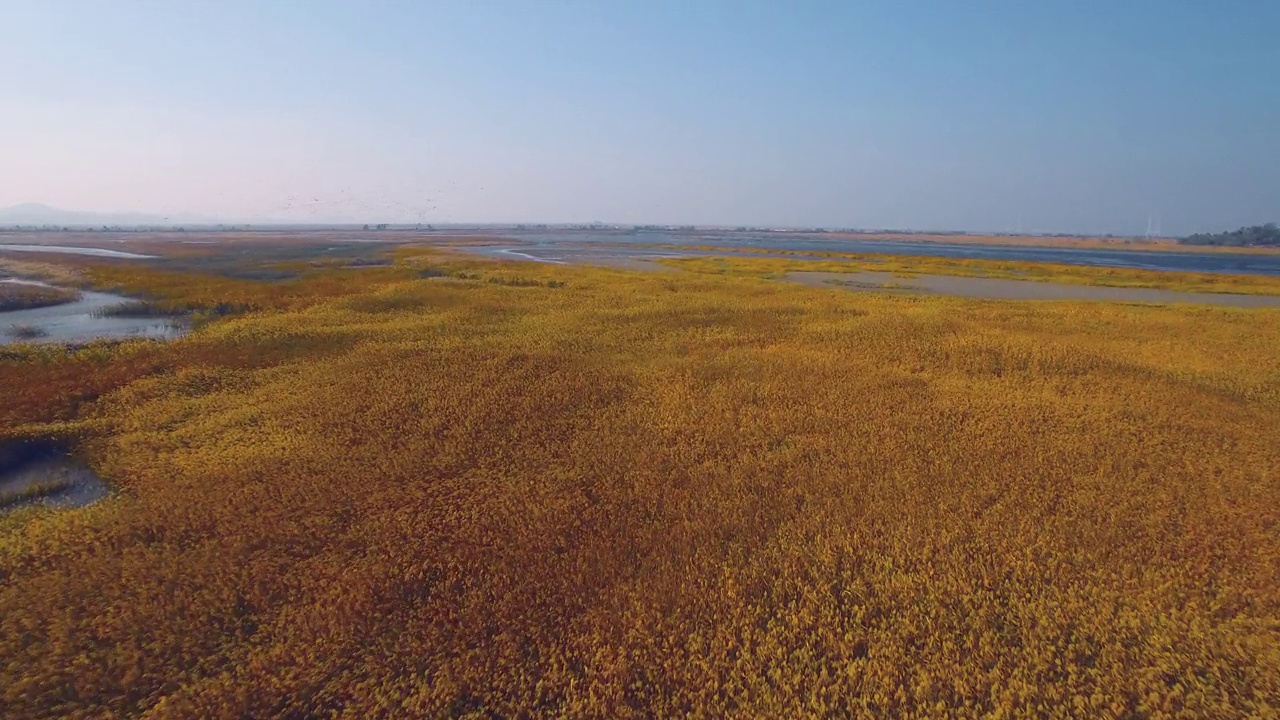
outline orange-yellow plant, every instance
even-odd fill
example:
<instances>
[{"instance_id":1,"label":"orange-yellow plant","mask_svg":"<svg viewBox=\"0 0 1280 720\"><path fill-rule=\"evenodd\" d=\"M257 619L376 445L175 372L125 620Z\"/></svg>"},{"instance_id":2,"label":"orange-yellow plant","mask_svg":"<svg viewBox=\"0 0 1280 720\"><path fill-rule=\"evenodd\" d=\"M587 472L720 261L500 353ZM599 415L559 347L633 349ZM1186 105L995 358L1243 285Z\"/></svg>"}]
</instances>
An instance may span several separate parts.
<instances>
[{"instance_id":1,"label":"orange-yellow plant","mask_svg":"<svg viewBox=\"0 0 1280 720\"><path fill-rule=\"evenodd\" d=\"M454 261L404 252L395 268L328 270L279 284L137 270L94 277L194 307L223 302L254 309L204 325L183 340L0 360L0 393L53 397L47 417L29 400L0 419L25 433L63 432L116 490L114 498L78 511L27 510L0 520L0 717L755 717L854 716L1265 717L1277 711L1280 676L1280 311L1071 303L983 302L849 293L741 277Z\"/></svg>"}]
</instances>

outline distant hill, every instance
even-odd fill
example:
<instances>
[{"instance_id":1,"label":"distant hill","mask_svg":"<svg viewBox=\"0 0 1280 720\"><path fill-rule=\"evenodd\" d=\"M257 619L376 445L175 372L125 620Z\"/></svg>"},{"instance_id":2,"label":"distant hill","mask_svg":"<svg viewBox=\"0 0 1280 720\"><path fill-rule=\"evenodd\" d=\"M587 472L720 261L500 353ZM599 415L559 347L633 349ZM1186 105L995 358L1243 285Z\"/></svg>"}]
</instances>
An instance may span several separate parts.
<instances>
[{"instance_id":1,"label":"distant hill","mask_svg":"<svg viewBox=\"0 0 1280 720\"><path fill-rule=\"evenodd\" d=\"M1280 230L1274 222L1259 226L1243 227L1234 231L1218 233L1205 233L1192 235L1181 239L1180 243L1197 245L1240 246L1280 246Z\"/></svg>"},{"instance_id":2,"label":"distant hill","mask_svg":"<svg viewBox=\"0 0 1280 720\"><path fill-rule=\"evenodd\" d=\"M65 210L38 203L25 203L0 209L0 227L14 226L167 226L184 224L217 223L215 219L186 216L168 216L138 213L108 213Z\"/></svg>"}]
</instances>

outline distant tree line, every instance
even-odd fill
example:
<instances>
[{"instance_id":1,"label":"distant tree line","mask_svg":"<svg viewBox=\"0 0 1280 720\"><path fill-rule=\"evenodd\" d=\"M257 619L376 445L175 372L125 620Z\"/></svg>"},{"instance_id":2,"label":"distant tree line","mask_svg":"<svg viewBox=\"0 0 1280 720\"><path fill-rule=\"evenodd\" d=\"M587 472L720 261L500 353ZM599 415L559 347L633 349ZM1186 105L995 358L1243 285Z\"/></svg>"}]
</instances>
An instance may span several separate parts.
<instances>
[{"instance_id":1,"label":"distant tree line","mask_svg":"<svg viewBox=\"0 0 1280 720\"><path fill-rule=\"evenodd\" d=\"M1219 233L1206 233L1194 234L1180 240L1180 243L1198 245L1240 246L1280 246L1280 230L1274 222L1259 226L1243 227L1237 230Z\"/></svg>"}]
</instances>

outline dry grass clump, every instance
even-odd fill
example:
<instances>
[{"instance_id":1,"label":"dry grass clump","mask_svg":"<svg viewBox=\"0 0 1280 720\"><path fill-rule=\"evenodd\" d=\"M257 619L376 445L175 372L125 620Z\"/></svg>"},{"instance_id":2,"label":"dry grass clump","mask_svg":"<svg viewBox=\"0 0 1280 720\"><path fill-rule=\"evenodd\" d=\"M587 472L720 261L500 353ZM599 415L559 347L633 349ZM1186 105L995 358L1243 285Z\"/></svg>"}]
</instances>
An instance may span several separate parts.
<instances>
[{"instance_id":1,"label":"dry grass clump","mask_svg":"<svg viewBox=\"0 0 1280 720\"><path fill-rule=\"evenodd\" d=\"M0 282L0 312L37 308L69 303L79 299L80 295L77 291L62 288L6 282Z\"/></svg>"},{"instance_id":2,"label":"dry grass clump","mask_svg":"<svg viewBox=\"0 0 1280 720\"><path fill-rule=\"evenodd\" d=\"M398 267L310 273L295 281L268 283L133 270L118 283L177 301L253 306L173 343L30 355L0 362L0 424L11 433L69 433L121 497L82 511L38 514L0 525L0 717L692 717L911 716L1264 717L1277 712L1280 670L1280 312L1071 303L1005 303L850 293L727 276L425 260L405 255ZM419 279L424 263L480 282Z\"/></svg>"},{"instance_id":3,"label":"dry grass clump","mask_svg":"<svg viewBox=\"0 0 1280 720\"><path fill-rule=\"evenodd\" d=\"M0 255L0 273L27 278L37 278L54 284L68 286L78 286L83 282L76 257L63 256L56 261L17 259L7 255Z\"/></svg>"},{"instance_id":4,"label":"dry grass clump","mask_svg":"<svg viewBox=\"0 0 1280 720\"><path fill-rule=\"evenodd\" d=\"M10 508L55 494L70 487L72 481L63 477L30 484L18 489L0 489L0 510Z\"/></svg>"},{"instance_id":5,"label":"dry grass clump","mask_svg":"<svg viewBox=\"0 0 1280 720\"><path fill-rule=\"evenodd\" d=\"M93 314L97 317L142 318L169 317L174 314L175 310L155 302L143 300L131 300L96 309Z\"/></svg>"}]
</instances>

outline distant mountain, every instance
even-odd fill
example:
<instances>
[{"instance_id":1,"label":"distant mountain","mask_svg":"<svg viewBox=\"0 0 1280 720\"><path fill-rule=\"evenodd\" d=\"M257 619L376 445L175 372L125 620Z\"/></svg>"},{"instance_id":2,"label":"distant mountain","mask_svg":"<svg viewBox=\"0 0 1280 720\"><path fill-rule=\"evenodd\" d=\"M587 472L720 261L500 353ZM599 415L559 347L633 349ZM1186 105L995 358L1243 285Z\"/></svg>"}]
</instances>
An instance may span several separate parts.
<instances>
[{"instance_id":1,"label":"distant mountain","mask_svg":"<svg viewBox=\"0 0 1280 720\"><path fill-rule=\"evenodd\" d=\"M215 219L186 216L168 216L138 213L108 213L65 210L38 203L25 203L0 209L0 226L149 226L168 226L184 224L213 224L219 222Z\"/></svg>"}]
</instances>

